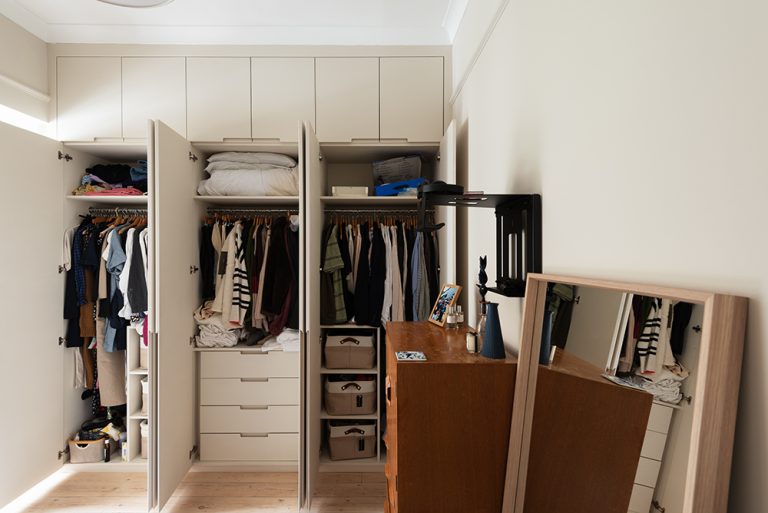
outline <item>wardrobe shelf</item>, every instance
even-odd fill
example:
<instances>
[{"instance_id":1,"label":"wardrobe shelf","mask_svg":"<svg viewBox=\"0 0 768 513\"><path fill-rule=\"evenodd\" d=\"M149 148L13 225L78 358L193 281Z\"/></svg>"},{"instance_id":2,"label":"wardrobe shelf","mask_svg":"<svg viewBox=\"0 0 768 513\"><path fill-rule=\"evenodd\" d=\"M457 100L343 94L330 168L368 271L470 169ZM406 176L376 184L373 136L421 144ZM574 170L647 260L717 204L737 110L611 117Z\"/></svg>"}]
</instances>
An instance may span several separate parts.
<instances>
[{"instance_id":1,"label":"wardrobe shelf","mask_svg":"<svg viewBox=\"0 0 768 513\"><path fill-rule=\"evenodd\" d=\"M321 196L321 201L327 205L373 206L387 207L401 205L416 206L419 199L415 196L361 196L357 197L349 196Z\"/></svg>"},{"instance_id":2,"label":"wardrobe shelf","mask_svg":"<svg viewBox=\"0 0 768 513\"><path fill-rule=\"evenodd\" d=\"M64 143L62 151L65 153L68 148L85 152L98 157L115 162L134 163L138 160L145 160L147 157L147 142L145 138L144 140L85 142L70 142Z\"/></svg>"},{"instance_id":3,"label":"wardrobe shelf","mask_svg":"<svg viewBox=\"0 0 768 513\"><path fill-rule=\"evenodd\" d=\"M321 329L355 329L366 330L379 329L373 326L364 325L360 325L350 323L350 324L323 325L320 326Z\"/></svg>"},{"instance_id":4,"label":"wardrobe shelf","mask_svg":"<svg viewBox=\"0 0 768 513\"><path fill-rule=\"evenodd\" d=\"M192 142L192 146L197 150L208 155L223 152L268 152L289 155L297 159L299 146L297 142L282 142L278 140L253 140L250 141Z\"/></svg>"},{"instance_id":5,"label":"wardrobe shelf","mask_svg":"<svg viewBox=\"0 0 768 513\"><path fill-rule=\"evenodd\" d=\"M147 205L148 197L144 195L140 196L110 196L76 195L68 195L67 199L86 203L90 203L102 205L112 205L116 206L135 205Z\"/></svg>"},{"instance_id":6,"label":"wardrobe shelf","mask_svg":"<svg viewBox=\"0 0 768 513\"><path fill-rule=\"evenodd\" d=\"M257 353L258 352L263 352L260 345L254 345L238 344L231 347L195 347L193 350L196 352L237 352L244 351ZM269 338L265 339L269 341ZM281 350L275 350L278 351L283 351Z\"/></svg>"},{"instance_id":7,"label":"wardrobe shelf","mask_svg":"<svg viewBox=\"0 0 768 513\"><path fill-rule=\"evenodd\" d=\"M320 373L325 375L340 374L368 374L373 375L378 374L378 368L366 369L333 369L321 368Z\"/></svg>"},{"instance_id":8,"label":"wardrobe shelf","mask_svg":"<svg viewBox=\"0 0 768 513\"><path fill-rule=\"evenodd\" d=\"M320 418L324 420L379 420L379 415L378 413L359 415L332 415L328 413L325 409L323 409Z\"/></svg>"},{"instance_id":9,"label":"wardrobe shelf","mask_svg":"<svg viewBox=\"0 0 768 513\"><path fill-rule=\"evenodd\" d=\"M268 205L279 205L294 206L299 204L299 196L199 196L193 196L196 201L207 204L214 205L218 204L227 205L255 206Z\"/></svg>"},{"instance_id":10,"label":"wardrobe shelf","mask_svg":"<svg viewBox=\"0 0 768 513\"><path fill-rule=\"evenodd\" d=\"M371 141L369 142L335 143L320 143L320 150L322 154L328 161L341 163L372 162L401 156L418 155L425 157L433 157L439 153L439 142L429 143L410 143L403 141Z\"/></svg>"}]
</instances>

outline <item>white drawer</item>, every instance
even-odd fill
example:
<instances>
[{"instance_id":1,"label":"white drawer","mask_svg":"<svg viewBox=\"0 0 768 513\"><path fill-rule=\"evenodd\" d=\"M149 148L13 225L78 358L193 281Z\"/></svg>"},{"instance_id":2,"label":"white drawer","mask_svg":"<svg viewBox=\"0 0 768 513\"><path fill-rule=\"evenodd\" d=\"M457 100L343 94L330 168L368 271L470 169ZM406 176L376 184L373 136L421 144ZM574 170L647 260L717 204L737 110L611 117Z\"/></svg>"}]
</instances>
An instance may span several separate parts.
<instances>
[{"instance_id":1,"label":"white drawer","mask_svg":"<svg viewBox=\"0 0 768 513\"><path fill-rule=\"evenodd\" d=\"M652 406L648 422L647 430L665 434L668 433L669 428L673 412L673 408L655 403Z\"/></svg>"},{"instance_id":2,"label":"white drawer","mask_svg":"<svg viewBox=\"0 0 768 513\"><path fill-rule=\"evenodd\" d=\"M634 483L649 487L655 488L660 470L661 462L656 460L641 457L639 461Z\"/></svg>"},{"instance_id":3,"label":"white drawer","mask_svg":"<svg viewBox=\"0 0 768 513\"><path fill-rule=\"evenodd\" d=\"M201 378L251 378L274 377L299 377L300 365L299 352L290 352L274 351L265 353L244 351L235 351L231 352L202 352L201 359Z\"/></svg>"},{"instance_id":4,"label":"white drawer","mask_svg":"<svg viewBox=\"0 0 768 513\"><path fill-rule=\"evenodd\" d=\"M297 461L299 453L299 434L289 434L245 435L239 434L200 434L200 460L208 461Z\"/></svg>"},{"instance_id":5,"label":"white drawer","mask_svg":"<svg viewBox=\"0 0 768 513\"><path fill-rule=\"evenodd\" d=\"M630 499L629 510L630 513L648 513L650 510L653 497L654 489L637 484L633 486L632 494Z\"/></svg>"},{"instance_id":6,"label":"white drawer","mask_svg":"<svg viewBox=\"0 0 768 513\"><path fill-rule=\"evenodd\" d=\"M660 461L662 460L667 434L658 433L653 431L646 431L646 433L641 452L641 457L648 458Z\"/></svg>"},{"instance_id":7,"label":"white drawer","mask_svg":"<svg viewBox=\"0 0 768 513\"><path fill-rule=\"evenodd\" d=\"M234 379L201 379L200 406L206 406L210 405L237 406L298 405L300 400L300 382L298 378L238 378Z\"/></svg>"},{"instance_id":8,"label":"white drawer","mask_svg":"<svg viewBox=\"0 0 768 513\"><path fill-rule=\"evenodd\" d=\"M300 420L299 405L293 406L201 406L200 411L200 433L298 433Z\"/></svg>"}]
</instances>

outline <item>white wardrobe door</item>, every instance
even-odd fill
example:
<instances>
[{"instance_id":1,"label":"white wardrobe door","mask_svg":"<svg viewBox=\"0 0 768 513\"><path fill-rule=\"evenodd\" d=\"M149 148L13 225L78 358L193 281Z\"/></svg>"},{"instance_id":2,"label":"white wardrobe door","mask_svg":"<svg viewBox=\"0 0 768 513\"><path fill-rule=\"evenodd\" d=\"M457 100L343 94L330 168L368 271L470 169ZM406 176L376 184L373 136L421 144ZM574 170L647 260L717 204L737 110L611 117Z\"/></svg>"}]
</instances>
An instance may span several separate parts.
<instances>
[{"instance_id":1,"label":"white wardrobe door","mask_svg":"<svg viewBox=\"0 0 768 513\"><path fill-rule=\"evenodd\" d=\"M181 57L123 57L122 62L122 84L123 138L147 138L147 119L160 119L172 129L182 135L186 135L186 96L185 59Z\"/></svg>"},{"instance_id":2,"label":"white wardrobe door","mask_svg":"<svg viewBox=\"0 0 768 513\"><path fill-rule=\"evenodd\" d=\"M3 331L5 362L0 378L4 422L0 422L0 437L7 442L3 450L2 477L0 481L0 508L58 469L62 462L57 459L57 452L64 449L66 433L62 434L63 420L63 393L73 391L71 374L67 384L63 375L63 359L73 359L75 349L59 348L57 338L64 335L62 319L63 275L56 274L61 260L63 231L62 214L62 165L57 159L58 145L55 141L0 122L0 152L3 156L4 183L8 191L21 191L29 188L30 173L34 174L36 182L46 184L35 189L35 200L32 205L28 194L6 193L0 208L8 221L3 232L3 263L0 267L0 288L7 293L0 295L0 305L8 320Z\"/></svg>"},{"instance_id":3,"label":"white wardrobe door","mask_svg":"<svg viewBox=\"0 0 768 513\"><path fill-rule=\"evenodd\" d=\"M316 65L317 138L321 142L349 142L355 139L379 140L379 58L317 58Z\"/></svg>"},{"instance_id":4,"label":"white wardrobe door","mask_svg":"<svg viewBox=\"0 0 768 513\"><path fill-rule=\"evenodd\" d=\"M58 57L57 62L57 115L58 137L61 141L89 141L99 138L122 138L121 107L121 57Z\"/></svg>"},{"instance_id":5,"label":"white wardrobe door","mask_svg":"<svg viewBox=\"0 0 768 513\"><path fill-rule=\"evenodd\" d=\"M157 359L154 377L157 384L157 432L152 435L157 451L157 504L160 509L168 500L191 466L196 437L196 375L195 356L188 339L196 332L192 314L200 299L199 276L190 272L190 265L198 266L198 236L200 213L193 199L204 159L200 158L194 163L188 157L193 148L187 141L161 122L157 122L155 132L155 232L157 296L156 309L157 345L156 349Z\"/></svg>"},{"instance_id":6,"label":"white wardrobe door","mask_svg":"<svg viewBox=\"0 0 768 513\"><path fill-rule=\"evenodd\" d=\"M249 58L233 58L211 57L209 58L187 58L187 93L188 139L192 141L221 141L227 139L251 139L251 75Z\"/></svg>"},{"instance_id":7,"label":"white wardrobe door","mask_svg":"<svg viewBox=\"0 0 768 513\"><path fill-rule=\"evenodd\" d=\"M298 142L297 126L301 120L310 120L314 123L315 115L314 58L252 58L251 63L252 81L252 138L257 139L276 139L289 142Z\"/></svg>"},{"instance_id":8,"label":"white wardrobe door","mask_svg":"<svg viewBox=\"0 0 768 513\"><path fill-rule=\"evenodd\" d=\"M443 80L443 57L395 57L380 59L381 139L404 139L410 142L432 142L439 141L443 134L444 95Z\"/></svg>"},{"instance_id":9,"label":"white wardrobe door","mask_svg":"<svg viewBox=\"0 0 768 513\"><path fill-rule=\"evenodd\" d=\"M305 264L306 282L306 301L308 305L316 305L320 299L320 275L319 270L321 255L321 238L324 220L323 207L320 197L326 189L326 166L321 157L319 142L310 123L306 123L305 127L306 191L306 259ZM318 476L321 439L321 429L320 412L322 397L322 382L320 373L321 361L320 324L319 308L309 307L306 312L307 323L306 346L306 394L305 399L307 420L306 425L306 499L305 508L309 508Z\"/></svg>"}]
</instances>

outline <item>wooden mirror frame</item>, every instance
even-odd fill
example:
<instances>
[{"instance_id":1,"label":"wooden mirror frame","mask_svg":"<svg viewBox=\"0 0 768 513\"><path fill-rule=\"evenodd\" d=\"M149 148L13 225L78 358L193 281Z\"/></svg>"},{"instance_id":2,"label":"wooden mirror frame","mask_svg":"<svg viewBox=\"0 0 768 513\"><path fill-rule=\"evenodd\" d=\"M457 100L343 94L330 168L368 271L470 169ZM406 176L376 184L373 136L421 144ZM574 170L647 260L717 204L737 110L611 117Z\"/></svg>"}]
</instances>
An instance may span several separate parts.
<instances>
[{"instance_id":1,"label":"wooden mirror frame","mask_svg":"<svg viewBox=\"0 0 768 513\"><path fill-rule=\"evenodd\" d=\"M739 392L748 300L742 297L683 289L544 274L529 274L527 280L509 444L502 513L523 513L535 400L543 320L548 283L553 282L684 301L704 306L698 374L696 378L696 396L693 406L693 421L682 513L725 513L727 509L736 418Z\"/></svg>"}]
</instances>

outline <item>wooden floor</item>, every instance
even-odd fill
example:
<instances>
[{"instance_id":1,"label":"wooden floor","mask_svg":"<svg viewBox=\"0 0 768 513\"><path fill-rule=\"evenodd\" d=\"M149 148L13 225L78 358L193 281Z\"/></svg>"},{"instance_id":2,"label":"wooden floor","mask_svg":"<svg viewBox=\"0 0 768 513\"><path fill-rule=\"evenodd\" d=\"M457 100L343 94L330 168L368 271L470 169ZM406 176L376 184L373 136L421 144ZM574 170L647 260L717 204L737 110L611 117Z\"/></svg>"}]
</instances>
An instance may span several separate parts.
<instances>
[{"instance_id":1,"label":"wooden floor","mask_svg":"<svg viewBox=\"0 0 768 513\"><path fill-rule=\"evenodd\" d=\"M194 472L190 472L171 498L162 513L185 513L193 511L209 513L288 513L297 511L297 473ZM142 513L146 511L146 473L73 473L24 512L73 513ZM379 473L322 473L312 504L312 513L382 513L386 490L385 476Z\"/></svg>"}]
</instances>

